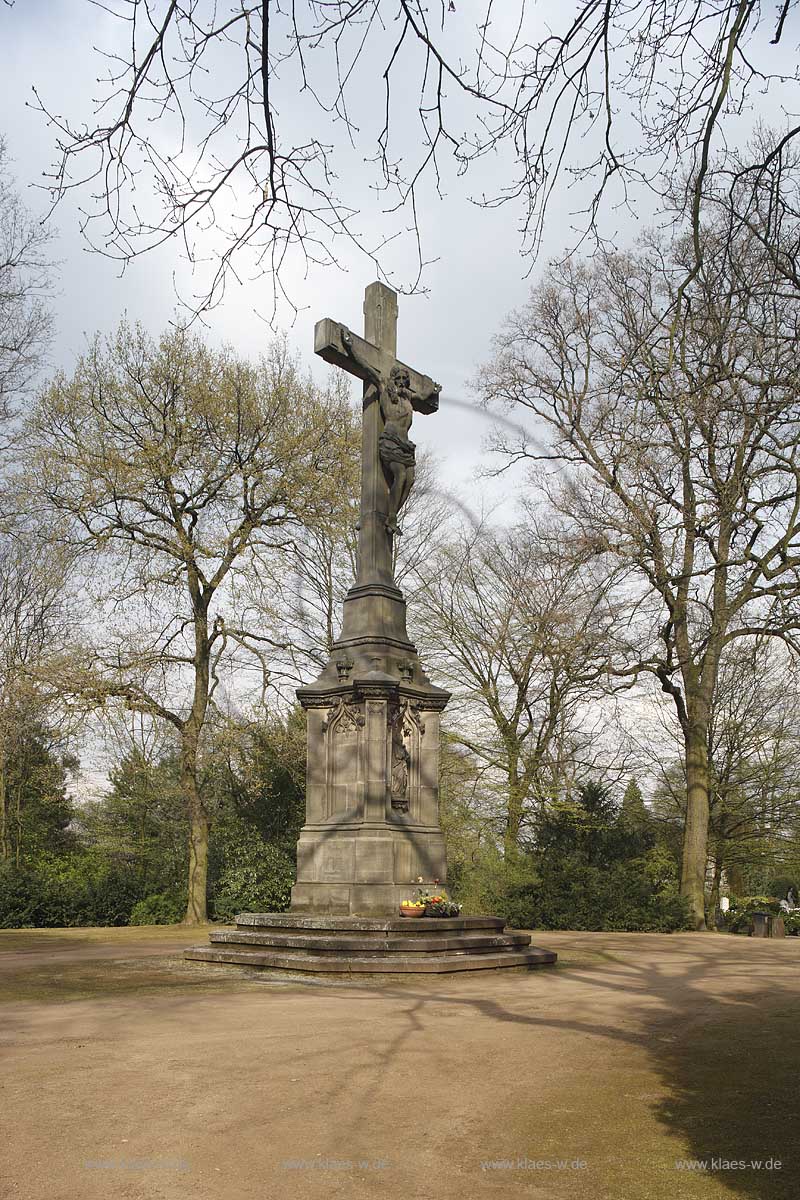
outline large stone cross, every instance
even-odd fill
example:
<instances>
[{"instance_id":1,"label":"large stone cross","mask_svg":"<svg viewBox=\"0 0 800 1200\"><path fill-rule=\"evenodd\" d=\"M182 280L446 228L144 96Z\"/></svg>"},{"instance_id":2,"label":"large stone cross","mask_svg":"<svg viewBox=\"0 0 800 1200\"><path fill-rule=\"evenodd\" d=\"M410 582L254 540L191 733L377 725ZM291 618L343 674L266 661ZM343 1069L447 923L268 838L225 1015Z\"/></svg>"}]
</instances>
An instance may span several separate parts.
<instances>
[{"instance_id":1,"label":"large stone cross","mask_svg":"<svg viewBox=\"0 0 800 1200\"><path fill-rule=\"evenodd\" d=\"M353 374L364 382L361 493L357 587L376 583L393 586L392 555L392 536L387 527L389 503L389 487L380 457L379 440L384 428L378 389L374 382L374 374L388 380L394 367L400 367L408 376L410 399L415 412L432 413L438 409L438 387L430 378L396 360L397 324L397 294L379 281L366 287L364 306L364 339L349 334L349 347L342 339L343 329L347 338L349 330L328 317L315 325L315 352L327 361Z\"/></svg>"}]
</instances>

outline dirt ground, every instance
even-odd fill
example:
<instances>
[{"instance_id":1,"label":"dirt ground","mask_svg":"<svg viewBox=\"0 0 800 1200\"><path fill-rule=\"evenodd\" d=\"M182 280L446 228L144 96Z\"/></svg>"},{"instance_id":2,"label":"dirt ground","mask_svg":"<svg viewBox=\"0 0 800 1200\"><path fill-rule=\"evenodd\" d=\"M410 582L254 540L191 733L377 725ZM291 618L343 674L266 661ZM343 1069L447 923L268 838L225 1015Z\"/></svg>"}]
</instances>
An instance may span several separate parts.
<instances>
[{"instance_id":1,"label":"dirt ground","mask_svg":"<svg viewBox=\"0 0 800 1200\"><path fill-rule=\"evenodd\" d=\"M800 1067L800 939L765 941L722 935L536 934L535 942L560 952L558 968L395 982L302 981L182 962L179 950L205 936L173 927L160 929L1 931L0 943L0 1198L18 1200L257 1200L379 1196L399 1200L516 1196L584 1200L713 1200L730 1197L789 1200L800 1197L798 1078Z\"/></svg>"}]
</instances>

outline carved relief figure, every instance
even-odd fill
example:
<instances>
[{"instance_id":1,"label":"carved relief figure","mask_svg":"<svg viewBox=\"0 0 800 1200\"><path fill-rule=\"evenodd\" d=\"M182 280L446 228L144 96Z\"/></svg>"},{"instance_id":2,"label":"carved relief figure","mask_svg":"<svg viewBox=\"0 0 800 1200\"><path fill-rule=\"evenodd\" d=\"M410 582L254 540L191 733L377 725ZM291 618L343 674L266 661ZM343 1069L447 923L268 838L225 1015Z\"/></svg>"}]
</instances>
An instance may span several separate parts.
<instances>
[{"instance_id":1,"label":"carved relief figure","mask_svg":"<svg viewBox=\"0 0 800 1200\"><path fill-rule=\"evenodd\" d=\"M393 807L405 811L409 809L408 787L410 756L405 746L401 740L393 740L392 755L391 798Z\"/></svg>"},{"instance_id":2,"label":"carved relief figure","mask_svg":"<svg viewBox=\"0 0 800 1200\"><path fill-rule=\"evenodd\" d=\"M391 737L391 776L390 791L392 807L401 811L408 811L409 807L408 788L411 757L405 743L404 737L406 730L403 710L396 707L390 717Z\"/></svg>"}]
</instances>

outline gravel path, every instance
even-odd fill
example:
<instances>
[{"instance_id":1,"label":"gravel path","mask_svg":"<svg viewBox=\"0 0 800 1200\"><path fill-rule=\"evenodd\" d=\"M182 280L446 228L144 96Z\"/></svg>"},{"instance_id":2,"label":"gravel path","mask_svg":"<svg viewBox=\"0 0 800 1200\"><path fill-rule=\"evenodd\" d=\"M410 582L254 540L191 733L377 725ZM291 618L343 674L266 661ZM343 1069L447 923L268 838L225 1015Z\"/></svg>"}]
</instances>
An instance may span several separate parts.
<instances>
[{"instance_id":1,"label":"gravel path","mask_svg":"<svg viewBox=\"0 0 800 1200\"><path fill-rule=\"evenodd\" d=\"M763 941L719 935L536 934L534 942L559 951L557 969L371 985L264 978L182 963L180 949L203 938L186 930L139 930L0 932L0 1197L18 1200L250 1200L383 1197L393 1200L469 1200L476 1196L627 1200L742 1197L794 1200L799 1196L797 1085L800 1068L800 939ZM706 1169L684 1165L706 1159Z\"/></svg>"}]
</instances>

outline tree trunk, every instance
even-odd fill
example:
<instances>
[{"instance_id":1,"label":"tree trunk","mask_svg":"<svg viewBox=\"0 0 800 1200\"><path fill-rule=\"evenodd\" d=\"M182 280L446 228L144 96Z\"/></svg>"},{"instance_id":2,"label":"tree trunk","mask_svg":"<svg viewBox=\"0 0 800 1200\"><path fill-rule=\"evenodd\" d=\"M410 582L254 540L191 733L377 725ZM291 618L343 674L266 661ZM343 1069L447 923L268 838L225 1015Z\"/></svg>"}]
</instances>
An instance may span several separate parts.
<instances>
[{"instance_id":1,"label":"tree trunk","mask_svg":"<svg viewBox=\"0 0 800 1200\"><path fill-rule=\"evenodd\" d=\"M681 893L688 901L693 928L697 930L706 929L705 910L705 882L707 863L709 812L709 774L707 721L693 717L689 722L685 737L687 788L687 806L681 884Z\"/></svg>"},{"instance_id":2,"label":"tree trunk","mask_svg":"<svg viewBox=\"0 0 800 1200\"><path fill-rule=\"evenodd\" d=\"M210 822L204 804L198 780L198 757L200 738L208 707L210 672L210 646L207 615L211 592L201 593L195 576L191 573L189 582L194 612L195 653L194 658L194 693L191 713L181 729L181 784L190 824L187 910L184 920L186 924L204 923L207 919L207 877Z\"/></svg>"},{"instance_id":3,"label":"tree trunk","mask_svg":"<svg viewBox=\"0 0 800 1200\"><path fill-rule=\"evenodd\" d=\"M23 840L22 823L22 806L21 802L22 788L22 779L16 785L14 791L14 814L16 834L14 851L16 868L19 869L21 861L21 848Z\"/></svg>"},{"instance_id":4,"label":"tree trunk","mask_svg":"<svg viewBox=\"0 0 800 1200\"><path fill-rule=\"evenodd\" d=\"M737 864L727 867L727 881L729 894L735 897L740 896L744 894L744 884L741 867Z\"/></svg>"},{"instance_id":5,"label":"tree trunk","mask_svg":"<svg viewBox=\"0 0 800 1200\"><path fill-rule=\"evenodd\" d=\"M188 812L190 825L189 837L188 898L184 923L191 925L205 923L207 919L207 880L209 829L209 821L203 803L197 778L197 758L198 740L196 734L185 730L182 740L181 753L181 788Z\"/></svg>"},{"instance_id":6,"label":"tree trunk","mask_svg":"<svg viewBox=\"0 0 800 1200\"><path fill-rule=\"evenodd\" d=\"M0 749L0 859L7 860L9 855L7 816L6 763L4 749Z\"/></svg>"},{"instance_id":7,"label":"tree trunk","mask_svg":"<svg viewBox=\"0 0 800 1200\"><path fill-rule=\"evenodd\" d=\"M723 844L722 839L718 839L714 857L714 868L712 885L709 903L709 910L715 922L719 908L721 885L721 880L723 865Z\"/></svg>"},{"instance_id":8,"label":"tree trunk","mask_svg":"<svg viewBox=\"0 0 800 1200\"><path fill-rule=\"evenodd\" d=\"M524 802L524 786L519 777L519 767L518 760L514 756L513 750L508 749L509 758L508 775L508 797L504 836L504 852L507 859L511 857L519 850L519 837L523 814Z\"/></svg>"}]
</instances>

